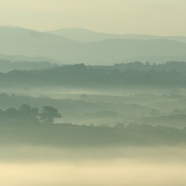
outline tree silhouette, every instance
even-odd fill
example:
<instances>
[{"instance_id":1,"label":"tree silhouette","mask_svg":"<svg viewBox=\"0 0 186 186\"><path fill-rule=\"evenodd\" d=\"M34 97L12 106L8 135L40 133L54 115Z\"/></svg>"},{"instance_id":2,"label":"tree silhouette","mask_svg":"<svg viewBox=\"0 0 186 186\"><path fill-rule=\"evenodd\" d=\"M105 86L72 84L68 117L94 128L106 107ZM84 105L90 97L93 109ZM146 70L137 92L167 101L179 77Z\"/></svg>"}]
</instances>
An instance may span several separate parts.
<instances>
[{"instance_id":1,"label":"tree silhouette","mask_svg":"<svg viewBox=\"0 0 186 186\"><path fill-rule=\"evenodd\" d=\"M53 124L54 120L54 118L61 118L62 116L59 112L58 114L58 110L55 108L51 106L44 106L42 110L42 113L40 114L40 118L42 122L42 123L49 124Z\"/></svg>"}]
</instances>

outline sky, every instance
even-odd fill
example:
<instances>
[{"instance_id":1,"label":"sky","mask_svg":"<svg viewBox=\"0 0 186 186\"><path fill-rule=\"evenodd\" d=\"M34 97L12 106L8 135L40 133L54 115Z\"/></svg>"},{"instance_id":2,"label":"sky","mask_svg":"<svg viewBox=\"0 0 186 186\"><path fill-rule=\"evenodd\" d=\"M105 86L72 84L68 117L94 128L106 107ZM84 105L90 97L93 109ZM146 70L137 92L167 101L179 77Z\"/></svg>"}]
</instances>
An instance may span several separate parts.
<instances>
[{"instance_id":1,"label":"sky","mask_svg":"<svg viewBox=\"0 0 186 186\"><path fill-rule=\"evenodd\" d=\"M49 31L68 27L72 28L73 27L89 29L93 31L120 34L141 34L164 35L186 35L186 0L111 0L0 0L0 25L16 25L31 29L42 31Z\"/></svg>"}]
</instances>

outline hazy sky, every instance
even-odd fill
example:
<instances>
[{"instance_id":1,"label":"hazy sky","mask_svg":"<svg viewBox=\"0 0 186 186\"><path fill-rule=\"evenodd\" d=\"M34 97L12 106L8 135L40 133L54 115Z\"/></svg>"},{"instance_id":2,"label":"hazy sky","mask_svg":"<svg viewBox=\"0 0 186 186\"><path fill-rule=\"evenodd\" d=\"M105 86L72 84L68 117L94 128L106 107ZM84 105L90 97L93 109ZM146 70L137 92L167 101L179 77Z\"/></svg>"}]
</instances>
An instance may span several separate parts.
<instances>
[{"instance_id":1,"label":"hazy sky","mask_svg":"<svg viewBox=\"0 0 186 186\"><path fill-rule=\"evenodd\" d=\"M141 34L170 35L186 35L186 0L0 0L0 25L18 25L24 27L42 31L53 30L66 27L76 27L89 29L97 31L112 33L128 34L132 33Z\"/></svg>"}]
</instances>

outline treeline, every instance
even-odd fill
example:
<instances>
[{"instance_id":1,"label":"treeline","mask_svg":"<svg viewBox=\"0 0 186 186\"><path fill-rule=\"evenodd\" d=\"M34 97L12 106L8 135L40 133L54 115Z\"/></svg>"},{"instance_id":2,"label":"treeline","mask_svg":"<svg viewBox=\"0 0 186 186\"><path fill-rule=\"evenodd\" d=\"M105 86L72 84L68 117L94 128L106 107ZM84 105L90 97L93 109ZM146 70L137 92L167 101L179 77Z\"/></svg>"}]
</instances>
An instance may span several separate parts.
<instances>
[{"instance_id":1,"label":"treeline","mask_svg":"<svg viewBox=\"0 0 186 186\"><path fill-rule=\"evenodd\" d=\"M154 69L155 70L160 71L164 70L162 71L173 71L173 70L182 72L186 71L186 62L174 61L169 61L165 63L161 64L157 64L155 63L151 64L148 62L145 63L145 64L139 61L137 61L135 62L127 63L115 64L114 67L115 68L123 71L124 70L128 69L142 71L146 71Z\"/></svg>"},{"instance_id":2,"label":"treeline","mask_svg":"<svg viewBox=\"0 0 186 186\"><path fill-rule=\"evenodd\" d=\"M11 107L16 107L16 108L23 104L26 104L31 106L32 107L37 107L42 110L43 105L49 105L58 109L61 113L67 112L69 112L65 114L68 115L75 112L82 113L87 113L87 112L91 113L95 113L95 116L99 116L100 114L101 113L97 111L113 111L120 114L129 115L133 114L134 115L139 114L142 112L148 113L152 109L147 107L136 104L113 103L109 103L101 101L78 100L66 99L55 99L49 98L45 96L33 97L27 95L19 94L13 94L9 95L5 93L0 93L0 96L1 108L6 109L10 108ZM110 115L114 115L116 114L111 112L107 112L107 114L102 112L101 115Z\"/></svg>"},{"instance_id":3,"label":"treeline","mask_svg":"<svg viewBox=\"0 0 186 186\"><path fill-rule=\"evenodd\" d=\"M35 107L36 108L32 108L28 105L26 104L22 104L19 109L14 108L10 108L4 111L0 109L0 123L3 124L25 124L23 125L32 124L53 124L54 120L54 118L60 118L61 116L61 115L56 108L49 106L43 106L42 111L43 112L39 112L39 109Z\"/></svg>"},{"instance_id":4,"label":"treeline","mask_svg":"<svg viewBox=\"0 0 186 186\"><path fill-rule=\"evenodd\" d=\"M122 123L118 123L115 127L108 127L104 125L97 126L75 125L70 124L40 125L27 125L24 127L19 125L19 126L14 125L10 127L9 125L2 127L0 124L0 144L19 145L24 144L28 145L32 145L61 146L59 147L66 146L102 146L123 145L121 146L130 145L141 145L139 146L150 145L186 145L186 128L182 129L172 128L171 127L153 126L145 124L144 125L130 124L125 127Z\"/></svg>"},{"instance_id":5,"label":"treeline","mask_svg":"<svg viewBox=\"0 0 186 186\"><path fill-rule=\"evenodd\" d=\"M157 63L150 64L149 62L143 63L139 61L134 61L136 62L125 63L121 63L115 64L112 66L94 65L90 65L86 66L89 68L98 69L112 70L116 69L120 71L123 71L128 69L132 70L143 71L153 70L152 69L159 71L163 70L166 71L170 71L175 70L181 72L186 71L186 62L182 61L169 61L165 63L161 64L155 64ZM0 60L0 71L3 72L7 72L15 70L38 70L45 69L56 68L62 66L67 66L69 65L65 65L53 64L47 61L42 61L38 62L32 61L17 61L13 62L8 60Z\"/></svg>"},{"instance_id":6,"label":"treeline","mask_svg":"<svg viewBox=\"0 0 186 186\"><path fill-rule=\"evenodd\" d=\"M134 61L136 62L124 63L117 63L112 66L97 65L93 66L89 65L87 66L88 68L101 69L113 70L113 69L121 71L124 71L128 69L132 70L143 71L155 70L158 71L174 71L185 72L186 70L186 62L184 61L169 61L165 63L158 64L154 63L152 64L149 62L143 63L139 61Z\"/></svg>"},{"instance_id":7,"label":"treeline","mask_svg":"<svg viewBox=\"0 0 186 186\"><path fill-rule=\"evenodd\" d=\"M92 88L90 87L107 88L124 88L127 86L137 85L142 86L171 86L178 87L186 85L186 74L176 71L161 71L153 70L143 71L127 69L123 71L116 69L103 69L86 67L84 64L73 65L63 66L56 68L39 71L36 70L24 71L15 70L8 73L0 73L0 86L14 86L18 84L26 86L56 86L77 87Z\"/></svg>"},{"instance_id":8,"label":"treeline","mask_svg":"<svg viewBox=\"0 0 186 186\"><path fill-rule=\"evenodd\" d=\"M18 61L12 62L8 60L0 60L0 72L8 72L14 70L38 70L45 69L54 68L58 66L57 64L51 64L51 63L47 61L36 62L32 61L34 62L26 61Z\"/></svg>"},{"instance_id":9,"label":"treeline","mask_svg":"<svg viewBox=\"0 0 186 186\"><path fill-rule=\"evenodd\" d=\"M163 125L177 127L184 128L182 127L186 127L186 122L185 124L186 119L186 115L185 113L179 114L181 113L175 114L172 113L172 114L162 116L158 115L160 116L151 116L145 117L139 120L138 119L138 123L146 123L154 125L158 125L156 124Z\"/></svg>"}]
</instances>

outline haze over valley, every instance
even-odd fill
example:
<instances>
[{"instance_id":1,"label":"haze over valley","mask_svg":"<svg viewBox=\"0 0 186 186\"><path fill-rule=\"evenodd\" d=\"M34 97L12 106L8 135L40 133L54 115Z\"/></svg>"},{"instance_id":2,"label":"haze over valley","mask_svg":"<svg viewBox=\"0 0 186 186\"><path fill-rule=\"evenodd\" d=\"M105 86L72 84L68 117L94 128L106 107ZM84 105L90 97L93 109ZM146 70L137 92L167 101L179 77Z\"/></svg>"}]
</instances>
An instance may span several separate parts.
<instances>
[{"instance_id":1,"label":"haze over valley","mask_svg":"<svg viewBox=\"0 0 186 186\"><path fill-rule=\"evenodd\" d=\"M30 1L16 0L0 1L0 11L2 15L0 21L0 63L0 186L121 186L185 186L186 157L186 55L185 2L181 0L174 1L149 1L145 0L131 1L119 0L111 1L101 0L97 1L35 0Z\"/></svg>"}]
</instances>

